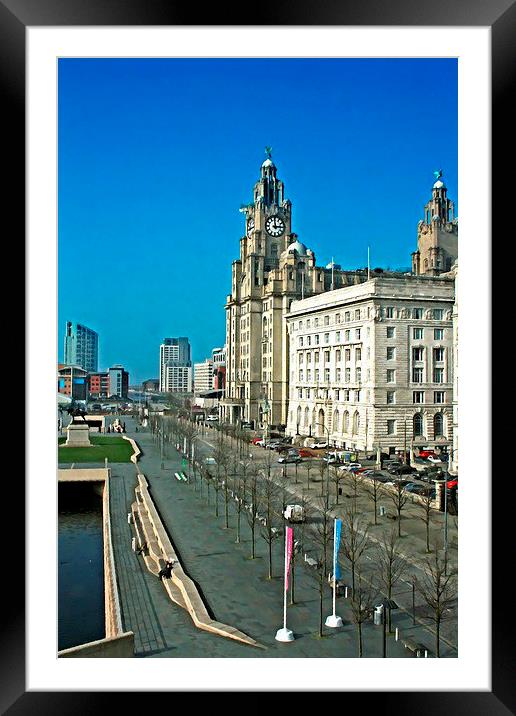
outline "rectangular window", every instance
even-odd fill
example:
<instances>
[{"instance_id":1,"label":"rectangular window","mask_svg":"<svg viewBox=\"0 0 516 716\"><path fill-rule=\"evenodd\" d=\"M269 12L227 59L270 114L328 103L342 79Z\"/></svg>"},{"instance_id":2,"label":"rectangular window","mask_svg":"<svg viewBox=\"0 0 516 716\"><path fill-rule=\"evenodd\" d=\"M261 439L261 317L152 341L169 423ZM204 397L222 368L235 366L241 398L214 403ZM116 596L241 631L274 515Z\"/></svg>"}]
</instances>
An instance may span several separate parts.
<instances>
[{"instance_id":1,"label":"rectangular window","mask_svg":"<svg viewBox=\"0 0 516 716\"><path fill-rule=\"evenodd\" d=\"M423 329L421 328L413 328L413 337L415 340L419 340L423 339Z\"/></svg>"},{"instance_id":2,"label":"rectangular window","mask_svg":"<svg viewBox=\"0 0 516 716\"><path fill-rule=\"evenodd\" d=\"M445 392L443 391L438 391L434 392L434 403L438 404L442 404L445 403Z\"/></svg>"},{"instance_id":3,"label":"rectangular window","mask_svg":"<svg viewBox=\"0 0 516 716\"><path fill-rule=\"evenodd\" d=\"M390 435L394 435L396 430L395 420L391 419L392 420L387 420L387 434Z\"/></svg>"},{"instance_id":4,"label":"rectangular window","mask_svg":"<svg viewBox=\"0 0 516 716\"><path fill-rule=\"evenodd\" d=\"M316 318L314 320L314 325L316 328L319 324L319 320L320 319Z\"/></svg>"},{"instance_id":5,"label":"rectangular window","mask_svg":"<svg viewBox=\"0 0 516 716\"><path fill-rule=\"evenodd\" d=\"M346 330L345 333L345 341L349 341L350 339L350 330Z\"/></svg>"},{"instance_id":6,"label":"rectangular window","mask_svg":"<svg viewBox=\"0 0 516 716\"><path fill-rule=\"evenodd\" d=\"M438 329L434 329L434 340L443 340L444 336L444 329L440 328L436 328Z\"/></svg>"},{"instance_id":7,"label":"rectangular window","mask_svg":"<svg viewBox=\"0 0 516 716\"><path fill-rule=\"evenodd\" d=\"M434 320L443 320L443 309L433 309L433 316Z\"/></svg>"},{"instance_id":8,"label":"rectangular window","mask_svg":"<svg viewBox=\"0 0 516 716\"><path fill-rule=\"evenodd\" d=\"M315 380L318 381L319 381L319 371L317 368L315 371Z\"/></svg>"},{"instance_id":9,"label":"rectangular window","mask_svg":"<svg viewBox=\"0 0 516 716\"><path fill-rule=\"evenodd\" d=\"M300 353L298 357L298 363L299 365L303 365L304 361L304 354L302 353Z\"/></svg>"},{"instance_id":10,"label":"rectangular window","mask_svg":"<svg viewBox=\"0 0 516 716\"><path fill-rule=\"evenodd\" d=\"M307 319L306 326L308 328L310 328L311 322L311 320L309 319Z\"/></svg>"},{"instance_id":11,"label":"rectangular window","mask_svg":"<svg viewBox=\"0 0 516 716\"><path fill-rule=\"evenodd\" d=\"M327 367L324 371L324 380L327 382L331 381L330 380L330 369L328 368Z\"/></svg>"},{"instance_id":12,"label":"rectangular window","mask_svg":"<svg viewBox=\"0 0 516 716\"><path fill-rule=\"evenodd\" d=\"M423 368L419 367L414 367L412 371L412 382L417 383L422 383L423 381Z\"/></svg>"},{"instance_id":13,"label":"rectangular window","mask_svg":"<svg viewBox=\"0 0 516 716\"><path fill-rule=\"evenodd\" d=\"M393 369L388 369L387 372L387 382L390 383L394 383L395 381L395 370Z\"/></svg>"},{"instance_id":14,"label":"rectangular window","mask_svg":"<svg viewBox=\"0 0 516 716\"><path fill-rule=\"evenodd\" d=\"M298 389L298 398L301 399L302 399L303 395L303 391L300 387L300 389Z\"/></svg>"},{"instance_id":15,"label":"rectangular window","mask_svg":"<svg viewBox=\"0 0 516 716\"><path fill-rule=\"evenodd\" d=\"M335 390L335 400L338 401L340 400L340 392L337 388L337 390Z\"/></svg>"},{"instance_id":16,"label":"rectangular window","mask_svg":"<svg viewBox=\"0 0 516 716\"><path fill-rule=\"evenodd\" d=\"M393 347L387 347L386 352L387 353L386 356L387 360L394 360L395 358L395 348Z\"/></svg>"},{"instance_id":17,"label":"rectangular window","mask_svg":"<svg viewBox=\"0 0 516 716\"><path fill-rule=\"evenodd\" d=\"M336 342L340 342L341 338L341 333L342 332L338 331L336 333Z\"/></svg>"},{"instance_id":18,"label":"rectangular window","mask_svg":"<svg viewBox=\"0 0 516 716\"><path fill-rule=\"evenodd\" d=\"M310 369L307 369L307 381L311 381L312 378L311 371Z\"/></svg>"},{"instance_id":19,"label":"rectangular window","mask_svg":"<svg viewBox=\"0 0 516 716\"><path fill-rule=\"evenodd\" d=\"M360 309L355 309L355 315L354 313L355 319L356 320L360 320Z\"/></svg>"},{"instance_id":20,"label":"rectangular window","mask_svg":"<svg viewBox=\"0 0 516 716\"><path fill-rule=\"evenodd\" d=\"M350 391L351 390L348 389L344 390L344 400L345 402L349 402L350 398Z\"/></svg>"},{"instance_id":21,"label":"rectangular window","mask_svg":"<svg viewBox=\"0 0 516 716\"><path fill-rule=\"evenodd\" d=\"M355 360L357 361L361 361L361 348L356 348L355 353Z\"/></svg>"},{"instance_id":22,"label":"rectangular window","mask_svg":"<svg viewBox=\"0 0 516 716\"><path fill-rule=\"evenodd\" d=\"M351 373L350 368L346 368L345 371L345 382L349 383L350 381Z\"/></svg>"},{"instance_id":23,"label":"rectangular window","mask_svg":"<svg viewBox=\"0 0 516 716\"><path fill-rule=\"evenodd\" d=\"M413 350L413 361L418 362L420 362L424 360L424 348L422 347L414 347Z\"/></svg>"},{"instance_id":24,"label":"rectangular window","mask_svg":"<svg viewBox=\"0 0 516 716\"><path fill-rule=\"evenodd\" d=\"M341 358L341 350L336 350L336 362L340 362Z\"/></svg>"},{"instance_id":25,"label":"rectangular window","mask_svg":"<svg viewBox=\"0 0 516 716\"><path fill-rule=\"evenodd\" d=\"M443 362L444 360L444 348L442 347L436 347L438 348L434 348L434 362Z\"/></svg>"},{"instance_id":26,"label":"rectangular window","mask_svg":"<svg viewBox=\"0 0 516 716\"><path fill-rule=\"evenodd\" d=\"M355 402L360 402L361 395L361 391L360 390L356 390L355 393Z\"/></svg>"},{"instance_id":27,"label":"rectangular window","mask_svg":"<svg viewBox=\"0 0 516 716\"><path fill-rule=\"evenodd\" d=\"M416 404L420 404L424 403L424 391L414 391L413 394L413 403Z\"/></svg>"},{"instance_id":28,"label":"rectangular window","mask_svg":"<svg viewBox=\"0 0 516 716\"><path fill-rule=\"evenodd\" d=\"M360 382L361 380L361 368L356 368L355 372L356 378L356 382Z\"/></svg>"},{"instance_id":29,"label":"rectangular window","mask_svg":"<svg viewBox=\"0 0 516 716\"><path fill-rule=\"evenodd\" d=\"M387 404L394 404L395 402L395 395L396 395L395 391L387 391L386 396L386 400Z\"/></svg>"},{"instance_id":30,"label":"rectangular window","mask_svg":"<svg viewBox=\"0 0 516 716\"><path fill-rule=\"evenodd\" d=\"M324 318L324 325L327 326L329 325L329 317L327 314Z\"/></svg>"},{"instance_id":31,"label":"rectangular window","mask_svg":"<svg viewBox=\"0 0 516 716\"><path fill-rule=\"evenodd\" d=\"M299 326L298 324L299 329L302 329L303 325L303 322L301 321L299 321Z\"/></svg>"},{"instance_id":32,"label":"rectangular window","mask_svg":"<svg viewBox=\"0 0 516 716\"><path fill-rule=\"evenodd\" d=\"M355 330L355 335L357 340L360 340L361 334L361 329L359 328Z\"/></svg>"},{"instance_id":33,"label":"rectangular window","mask_svg":"<svg viewBox=\"0 0 516 716\"><path fill-rule=\"evenodd\" d=\"M330 351L324 351L324 361L325 363L329 363L330 361Z\"/></svg>"},{"instance_id":34,"label":"rectangular window","mask_svg":"<svg viewBox=\"0 0 516 716\"><path fill-rule=\"evenodd\" d=\"M298 345L301 347L303 346L303 337L299 337Z\"/></svg>"},{"instance_id":35,"label":"rectangular window","mask_svg":"<svg viewBox=\"0 0 516 716\"><path fill-rule=\"evenodd\" d=\"M342 369L338 368L336 370L336 382L340 383L341 381L341 370Z\"/></svg>"},{"instance_id":36,"label":"rectangular window","mask_svg":"<svg viewBox=\"0 0 516 716\"><path fill-rule=\"evenodd\" d=\"M417 320L421 320L423 317L423 309L421 308L414 308L412 312L413 318Z\"/></svg>"},{"instance_id":37,"label":"rectangular window","mask_svg":"<svg viewBox=\"0 0 516 716\"><path fill-rule=\"evenodd\" d=\"M394 318L394 308L392 307L386 307L385 311L386 313L386 318Z\"/></svg>"},{"instance_id":38,"label":"rectangular window","mask_svg":"<svg viewBox=\"0 0 516 716\"><path fill-rule=\"evenodd\" d=\"M307 336L307 346L310 346L311 344L311 336Z\"/></svg>"},{"instance_id":39,"label":"rectangular window","mask_svg":"<svg viewBox=\"0 0 516 716\"><path fill-rule=\"evenodd\" d=\"M346 312L345 313L345 322L349 322L350 320L350 312L348 311Z\"/></svg>"},{"instance_id":40,"label":"rectangular window","mask_svg":"<svg viewBox=\"0 0 516 716\"><path fill-rule=\"evenodd\" d=\"M329 333L325 333L324 336L324 341L327 345L329 342Z\"/></svg>"},{"instance_id":41,"label":"rectangular window","mask_svg":"<svg viewBox=\"0 0 516 716\"><path fill-rule=\"evenodd\" d=\"M304 375L303 370L300 370L299 373L299 381L302 382L303 382L304 378Z\"/></svg>"},{"instance_id":42,"label":"rectangular window","mask_svg":"<svg viewBox=\"0 0 516 716\"><path fill-rule=\"evenodd\" d=\"M307 361L306 359L307 364L311 364L312 360L312 355L313 354L309 353L307 355Z\"/></svg>"},{"instance_id":43,"label":"rectangular window","mask_svg":"<svg viewBox=\"0 0 516 716\"><path fill-rule=\"evenodd\" d=\"M351 357L351 351L348 347L348 349L345 349L345 361L348 362L350 361Z\"/></svg>"},{"instance_id":44,"label":"rectangular window","mask_svg":"<svg viewBox=\"0 0 516 716\"><path fill-rule=\"evenodd\" d=\"M434 368L433 375L434 381L432 382L439 384L443 383L444 381L444 369L442 368Z\"/></svg>"},{"instance_id":45,"label":"rectangular window","mask_svg":"<svg viewBox=\"0 0 516 716\"><path fill-rule=\"evenodd\" d=\"M319 362L319 352L316 352L315 355L315 364L318 364Z\"/></svg>"},{"instance_id":46,"label":"rectangular window","mask_svg":"<svg viewBox=\"0 0 516 716\"><path fill-rule=\"evenodd\" d=\"M389 338L394 338L395 336L395 328L393 327L387 327L386 330L386 337Z\"/></svg>"},{"instance_id":47,"label":"rectangular window","mask_svg":"<svg viewBox=\"0 0 516 716\"><path fill-rule=\"evenodd\" d=\"M317 333L315 336L315 345L319 345L319 336Z\"/></svg>"},{"instance_id":48,"label":"rectangular window","mask_svg":"<svg viewBox=\"0 0 516 716\"><path fill-rule=\"evenodd\" d=\"M340 313L337 313L335 317L335 323L338 324L340 323L341 318Z\"/></svg>"}]
</instances>

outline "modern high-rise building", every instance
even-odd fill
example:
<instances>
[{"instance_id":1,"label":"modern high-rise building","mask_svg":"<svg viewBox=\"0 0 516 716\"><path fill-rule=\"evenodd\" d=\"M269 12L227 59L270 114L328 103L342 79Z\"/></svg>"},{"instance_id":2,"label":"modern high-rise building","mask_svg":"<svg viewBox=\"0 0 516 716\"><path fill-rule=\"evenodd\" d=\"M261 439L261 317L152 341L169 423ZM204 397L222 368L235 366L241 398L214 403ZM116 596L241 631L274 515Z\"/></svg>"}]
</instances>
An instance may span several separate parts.
<instances>
[{"instance_id":1,"label":"modern high-rise building","mask_svg":"<svg viewBox=\"0 0 516 716\"><path fill-rule=\"evenodd\" d=\"M109 383L109 393L111 396L115 395L118 397L122 397L126 398L128 396L129 374L121 365L115 365L108 369Z\"/></svg>"},{"instance_id":2,"label":"modern high-rise building","mask_svg":"<svg viewBox=\"0 0 516 716\"><path fill-rule=\"evenodd\" d=\"M193 388L191 353L191 349L189 341L187 337L180 337L178 338L165 338L160 347L160 381L159 388L160 392L182 392L191 393Z\"/></svg>"},{"instance_id":3,"label":"modern high-rise building","mask_svg":"<svg viewBox=\"0 0 516 716\"><path fill-rule=\"evenodd\" d=\"M98 334L91 329L81 324L67 321L64 346L64 363L68 365L77 365L89 372L96 372L98 369Z\"/></svg>"},{"instance_id":4,"label":"modern high-rise building","mask_svg":"<svg viewBox=\"0 0 516 716\"><path fill-rule=\"evenodd\" d=\"M203 363L194 363L194 392L196 395L213 390L213 363L211 359L206 359Z\"/></svg>"}]
</instances>

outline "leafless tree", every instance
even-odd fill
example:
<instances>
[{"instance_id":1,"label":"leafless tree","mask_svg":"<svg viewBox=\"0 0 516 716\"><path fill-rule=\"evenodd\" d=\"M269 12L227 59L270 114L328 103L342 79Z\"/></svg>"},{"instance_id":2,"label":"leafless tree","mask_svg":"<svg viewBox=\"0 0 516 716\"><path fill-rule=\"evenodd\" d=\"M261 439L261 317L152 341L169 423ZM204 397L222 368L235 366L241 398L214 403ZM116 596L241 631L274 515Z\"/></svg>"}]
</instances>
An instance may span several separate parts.
<instances>
[{"instance_id":1,"label":"leafless tree","mask_svg":"<svg viewBox=\"0 0 516 716\"><path fill-rule=\"evenodd\" d=\"M307 484L306 489L308 490L312 489L310 487L310 473L314 466L312 461L311 459L306 461L305 465L307 476Z\"/></svg>"},{"instance_id":2,"label":"leafless tree","mask_svg":"<svg viewBox=\"0 0 516 716\"><path fill-rule=\"evenodd\" d=\"M405 490L403 485L400 481L396 481L392 490L388 492L388 496L392 501L396 510L398 523L398 537L401 537L401 520L402 512L408 500L409 494Z\"/></svg>"},{"instance_id":3,"label":"leafless tree","mask_svg":"<svg viewBox=\"0 0 516 716\"><path fill-rule=\"evenodd\" d=\"M265 522L261 527L260 534L267 544L268 548L268 578L272 580L272 544L279 535L279 523L277 507L278 487L270 475L264 474L263 479L261 483L263 499L263 507L265 514L264 516Z\"/></svg>"},{"instance_id":4,"label":"leafless tree","mask_svg":"<svg viewBox=\"0 0 516 716\"><path fill-rule=\"evenodd\" d=\"M324 596L326 592L326 572L322 556L316 558L316 565L314 566L305 561L304 564L306 570L306 574L312 579L319 595L319 626L318 633L321 638L323 635L323 606Z\"/></svg>"},{"instance_id":5,"label":"leafless tree","mask_svg":"<svg viewBox=\"0 0 516 716\"><path fill-rule=\"evenodd\" d=\"M430 534L431 520L433 513L433 497L430 488L420 495L420 499L416 502L423 514L418 515L420 519L424 522L426 530L426 552L430 554Z\"/></svg>"},{"instance_id":6,"label":"leafless tree","mask_svg":"<svg viewBox=\"0 0 516 716\"><path fill-rule=\"evenodd\" d=\"M382 483L378 480L373 477L365 483L365 490L366 494L370 497L373 503L374 507L374 525L377 525L378 502L380 498L384 492L382 488Z\"/></svg>"},{"instance_id":7,"label":"leafless tree","mask_svg":"<svg viewBox=\"0 0 516 716\"><path fill-rule=\"evenodd\" d=\"M233 452L227 443L217 442L216 448L214 454L215 459L217 463L217 476L219 484L219 490L222 485L224 489L225 528L229 528L229 493L228 486L230 467L233 460Z\"/></svg>"},{"instance_id":8,"label":"leafless tree","mask_svg":"<svg viewBox=\"0 0 516 716\"><path fill-rule=\"evenodd\" d=\"M362 659L363 653L362 624L370 619L373 609L375 595L372 589L363 579L359 567L357 570L357 584L353 589L351 601L350 600L351 612L353 621L357 628L358 652L358 657Z\"/></svg>"},{"instance_id":9,"label":"leafless tree","mask_svg":"<svg viewBox=\"0 0 516 716\"><path fill-rule=\"evenodd\" d=\"M241 531L241 515L242 511L245 507L247 496L247 488L248 480L256 477L256 467L252 460L243 460L240 464L241 468L238 472L238 476L235 476L234 491L236 503L237 519L237 528L236 543L240 543Z\"/></svg>"},{"instance_id":10,"label":"leafless tree","mask_svg":"<svg viewBox=\"0 0 516 716\"><path fill-rule=\"evenodd\" d=\"M415 577L416 586L429 610L429 618L435 623L436 631L436 657L440 658L440 630L442 622L447 616L447 612L455 606L457 598L457 573L455 569L447 569L445 561L440 555L437 543L434 548L434 554L430 557L426 557L424 561L425 569L420 577Z\"/></svg>"},{"instance_id":11,"label":"leafless tree","mask_svg":"<svg viewBox=\"0 0 516 716\"><path fill-rule=\"evenodd\" d=\"M249 477L249 489L247 495L247 501L245 505L245 515L248 522L251 534L251 559L255 559L256 529L256 524L262 503L262 500L260 492L258 488L258 478L256 472Z\"/></svg>"},{"instance_id":12,"label":"leafless tree","mask_svg":"<svg viewBox=\"0 0 516 716\"><path fill-rule=\"evenodd\" d=\"M368 530L368 526L357 513L354 504L346 509L343 522L343 527L341 535L342 549L345 556L349 561L351 569L352 579L352 589L355 590L355 573L360 560L362 556L369 547Z\"/></svg>"},{"instance_id":13,"label":"leafless tree","mask_svg":"<svg viewBox=\"0 0 516 716\"><path fill-rule=\"evenodd\" d=\"M344 479L344 474L339 465L332 465L330 469L331 478L335 485L335 504L338 505L339 503L339 489Z\"/></svg>"},{"instance_id":14,"label":"leafless tree","mask_svg":"<svg viewBox=\"0 0 516 716\"><path fill-rule=\"evenodd\" d=\"M377 545L375 549L375 572L378 583L387 598L391 600L394 587L406 572L407 566L406 559L399 553L399 539L394 528L390 533L383 532L381 540ZM388 611L388 629L391 633L391 609L389 606Z\"/></svg>"}]
</instances>

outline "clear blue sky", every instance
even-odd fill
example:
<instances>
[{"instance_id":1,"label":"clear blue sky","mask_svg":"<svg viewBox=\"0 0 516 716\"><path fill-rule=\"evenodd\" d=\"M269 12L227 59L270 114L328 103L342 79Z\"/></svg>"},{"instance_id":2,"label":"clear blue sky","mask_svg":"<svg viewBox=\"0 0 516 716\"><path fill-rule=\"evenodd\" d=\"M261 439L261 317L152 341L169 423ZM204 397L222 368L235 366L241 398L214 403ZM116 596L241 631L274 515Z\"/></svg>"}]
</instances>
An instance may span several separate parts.
<instances>
[{"instance_id":1,"label":"clear blue sky","mask_svg":"<svg viewBox=\"0 0 516 716\"><path fill-rule=\"evenodd\" d=\"M100 369L121 362L130 372L131 384L158 375L159 345L164 337L189 336L195 362L210 356L212 347L224 345L224 304L231 285L231 262L237 258L244 225L239 206L250 201L267 144L273 147L272 155L293 206L293 229L314 252L319 266L333 259L347 269L366 266L368 244L371 248L371 266L410 267L410 254L416 247L416 227L432 191L433 171L442 168L451 199L457 200L457 61L446 59L66 59L59 61L59 246L58 348L62 359L66 320L82 322L99 333Z\"/></svg>"}]
</instances>

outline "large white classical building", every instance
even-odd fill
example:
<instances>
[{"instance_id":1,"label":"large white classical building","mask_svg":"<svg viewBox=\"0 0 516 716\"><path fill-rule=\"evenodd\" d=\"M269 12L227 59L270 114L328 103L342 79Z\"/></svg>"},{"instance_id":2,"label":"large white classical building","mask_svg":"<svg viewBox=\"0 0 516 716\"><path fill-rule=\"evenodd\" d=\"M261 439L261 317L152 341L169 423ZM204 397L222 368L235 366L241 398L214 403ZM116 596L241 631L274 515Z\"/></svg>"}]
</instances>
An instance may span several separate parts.
<instances>
[{"instance_id":1,"label":"large white classical building","mask_svg":"<svg viewBox=\"0 0 516 716\"><path fill-rule=\"evenodd\" d=\"M448 450L452 444L453 331L454 279L449 277L409 276L376 278L359 285L343 288L293 303L287 321L290 344L290 393L287 432L290 436L325 436L335 446L361 450L381 449L386 452L430 445Z\"/></svg>"}]
</instances>

